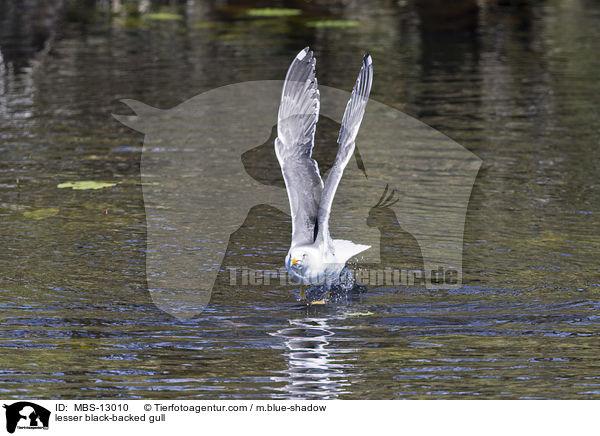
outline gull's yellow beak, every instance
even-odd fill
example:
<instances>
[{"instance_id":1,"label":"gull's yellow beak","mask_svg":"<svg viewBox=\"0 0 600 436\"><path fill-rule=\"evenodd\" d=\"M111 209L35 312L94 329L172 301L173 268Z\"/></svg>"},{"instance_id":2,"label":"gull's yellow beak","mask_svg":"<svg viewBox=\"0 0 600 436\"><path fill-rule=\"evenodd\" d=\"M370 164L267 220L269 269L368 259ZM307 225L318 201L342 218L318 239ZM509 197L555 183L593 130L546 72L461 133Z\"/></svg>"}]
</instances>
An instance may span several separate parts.
<instances>
[{"instance_id":1,"label":"gull's yellow beak","mask_svg":"<svg viewBox=\"0 0 600 436\"><path fill-rule=\"evenodd\" d=\"M297 259L293 258L291 260L291 265L296 265L299 261Z\"/></svg>"}]
</instances>

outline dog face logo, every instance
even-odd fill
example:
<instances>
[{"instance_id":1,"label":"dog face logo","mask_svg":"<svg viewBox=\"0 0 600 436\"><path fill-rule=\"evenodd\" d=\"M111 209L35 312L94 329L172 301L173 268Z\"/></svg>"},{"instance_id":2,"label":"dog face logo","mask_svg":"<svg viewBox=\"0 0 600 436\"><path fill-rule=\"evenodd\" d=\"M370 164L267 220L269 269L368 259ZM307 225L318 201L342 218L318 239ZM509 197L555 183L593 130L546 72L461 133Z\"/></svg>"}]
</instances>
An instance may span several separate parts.
<instances>
[{"instance_id":1,"label":"dog face logo","mask_svg":"<svg viewBox=\"0 0 600 436\"><path fill-rule=\"evenodd\" d=\"M4 405L6 416L6 428L9 433L14 433L17 428L31 429L40 428L47 429L49 425L50 411L41 406L31 402L21 401L23 402L17 402L10 405Z\"/></svg>"},{"instance_id":2,"label":"dog face logo","mask_svg":"<svg viewBox=\"0 0 600 436\"><path fill-rule=\"evenodd\" d=\"M289 215L289 203L275 156L272 141L283 81L257 81L234 84L208 91L167 110L156 109L137 101L123 100L137 115L114 115L117 120L145 135L141 161L141 179L147 219L147 241L146 266L148 286L154 302L161 309L179 318L189 318L201 312L209 302L212 290L226 254L230 235L238 229L254 206L265 203ZM453 282L437 283L429 277L424 284L431 289L461 287L462 267L462 247L465 216L473 184L481 163L479 158L448 137L400 111L370 99L356 142L357 151L345 169L333 203L330 227L332 237L372 246L353 261L361 264L380 265L386 254L383 229L400 225L405 234L420 247L424 271L453 271ZM339 126L350 92L320 85L321 101L320 118ZM374 214L373 206L384 195ZM316 154L320 147L318 128ZM328 166L319 160L319 166L326 170Z\"/></svg>"}]
</instances>

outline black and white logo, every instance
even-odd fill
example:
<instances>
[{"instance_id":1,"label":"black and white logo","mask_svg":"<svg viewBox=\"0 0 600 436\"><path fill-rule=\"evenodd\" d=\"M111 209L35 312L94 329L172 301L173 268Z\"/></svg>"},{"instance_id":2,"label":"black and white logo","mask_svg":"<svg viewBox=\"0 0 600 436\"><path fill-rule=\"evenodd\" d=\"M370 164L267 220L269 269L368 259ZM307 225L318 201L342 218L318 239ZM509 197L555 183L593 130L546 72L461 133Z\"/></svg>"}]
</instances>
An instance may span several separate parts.
<instances>
[{"instance_id":1,"label":"black and white logo","mask_svg":"<svg viewBox=\"0 0 600 436\"><path fill-rule=\"evenodd\" d=\"M16 429L48 429L50 415L50 411L43 407L31 402L22 401L7 405L2 405L6 410L6 430L10 433L14 433Z\"/></svg>"}]
</instances>

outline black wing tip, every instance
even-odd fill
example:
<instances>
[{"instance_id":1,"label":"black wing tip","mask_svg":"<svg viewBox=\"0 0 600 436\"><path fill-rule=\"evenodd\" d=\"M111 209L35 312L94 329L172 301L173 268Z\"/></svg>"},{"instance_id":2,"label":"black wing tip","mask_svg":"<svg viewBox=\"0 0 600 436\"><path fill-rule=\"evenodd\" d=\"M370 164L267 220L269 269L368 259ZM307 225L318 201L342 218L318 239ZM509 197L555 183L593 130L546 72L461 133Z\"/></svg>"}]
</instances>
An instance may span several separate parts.
<instances>
[{"instance_id":1,"label":"black wing tip","mask_svg":"<svg viewBox=\"0 0 600 436\"><path fill-rule=\"evenodd\" d=\"M303 49L296 55L296 59L300 61L303 61L308 55L308 59L306 60L309 60L313 58L313 52L311 51L309 46L308 46Z\"/></svg>"},{"instance_id":2,"label":"black wing tip","mask_svg":"<svg viewBox=\"0 0 600 436\"><path fill-rule=\"evenodd\" d=\"M298 62L304 65L310 65L314 74L316 67L316 59L312 50L307 46L297 54L292 64Z\"/></svg>"},{"instance_id":3,"label":"black wing tip","mask_svg":"<svg viewBox=\"0 0 600 436\"><path fill-rule=\"evenodd\" d=\"M284 93L288 82L304 82L307 76L312 77L316 80L315 76L316 68L316 60L313 55L313 53L308 46L307 46L296 55L288 68L285 79L284 88Z\"/></svg>"}]
</instances>

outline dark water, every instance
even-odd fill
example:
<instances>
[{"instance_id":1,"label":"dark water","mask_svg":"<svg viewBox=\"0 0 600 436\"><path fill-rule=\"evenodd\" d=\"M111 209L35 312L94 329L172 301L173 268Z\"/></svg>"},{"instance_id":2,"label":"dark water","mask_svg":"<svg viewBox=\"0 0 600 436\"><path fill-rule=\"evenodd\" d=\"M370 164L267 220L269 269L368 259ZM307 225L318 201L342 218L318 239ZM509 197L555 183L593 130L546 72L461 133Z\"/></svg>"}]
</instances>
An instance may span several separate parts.
<instances>
[{"instance_id":1,"label":"dark water","mask_svg":"<svg viewBox=\"0 0 600 436\"><path fill-rule=\"evenodd\" d=\"M599 330L600 324L599 233L600 57L600 3L593 1L458 2L449 10L438 1L353 3L285 2L286 7L300 9L300 14L284 18L252 17L243 2L170 2L168 9L156 2L125 2L121 9L106 2L24 2L0 1L0 217L0 317L0 395L4 397L69 398L592 398L600 397ZM217 86L251 80L282 79L291 58L307 44L316 51L320 83L344 89L352 87L356 61L368 50L376 66L372 98L404 111L452 138L484 160L472 193L465 226L463 287L456 290L428 290L422 287L374 288L360 298L345 303L307 308L298 300L299 290L291 286L234 289L222 274L207 309L196 318L180 322L153 306L145 281L146 221L140 179L141 135L116 122L109 114L128 112L118 100L129 97L166 109ZM280 267L289 243L289 218L273 207L262 205L252 209L243 227L231 236L226 263ZM418 245L398 232L392 244L413 267L420 265ZM56 189L59 183L78 180L107 181L117 185L99 190ZM346 27L332 27L314 22L336 19Z\"/></svg>"}]
</instances>

